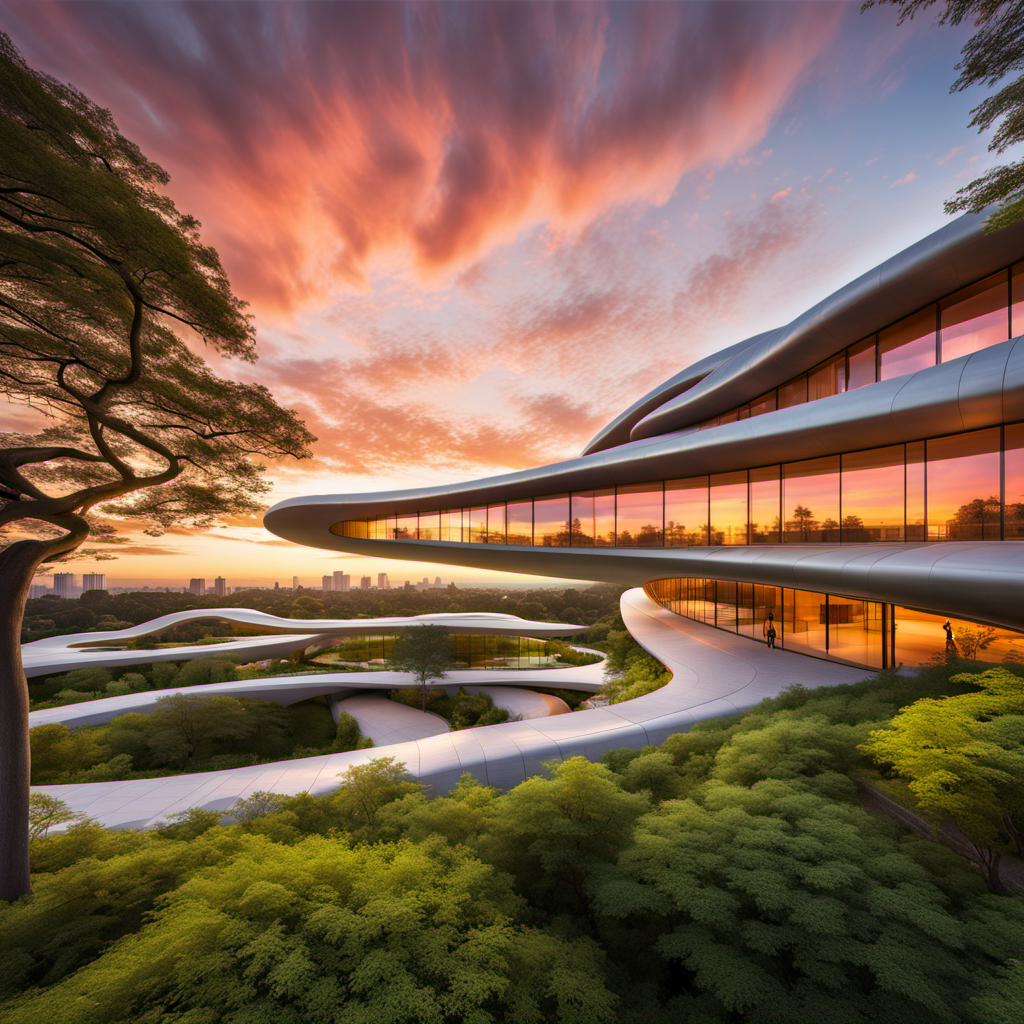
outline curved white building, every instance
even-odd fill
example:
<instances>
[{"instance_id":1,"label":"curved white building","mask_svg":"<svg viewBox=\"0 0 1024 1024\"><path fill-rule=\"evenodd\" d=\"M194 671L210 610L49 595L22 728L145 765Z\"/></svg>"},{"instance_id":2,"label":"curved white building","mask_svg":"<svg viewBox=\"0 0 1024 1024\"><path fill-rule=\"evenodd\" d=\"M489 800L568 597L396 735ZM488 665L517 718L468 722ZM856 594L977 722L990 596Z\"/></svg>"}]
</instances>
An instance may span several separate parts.
<instances>
[{"instance_id":1,"label":"curved white building","mask_svg":"<svg viewBox=\"0 0 1024 1024\"><path fill-rule=\"evenodd\" d=\"M458 485L368 494L314 496L281 502L267 513L264 524L280 537L324 549L643 586L652 599L679 615L761 641L770 614L780 647L830 660L876 668L924 662L946 646L945 621L963 636L991 627L989 653L1024 655L1024 263L1024 223L984 235L982 217L965 216L868 272L787 324L741 341L687 368L633 404L598 434L578 459Z\"/></svg>"}]
</instances>

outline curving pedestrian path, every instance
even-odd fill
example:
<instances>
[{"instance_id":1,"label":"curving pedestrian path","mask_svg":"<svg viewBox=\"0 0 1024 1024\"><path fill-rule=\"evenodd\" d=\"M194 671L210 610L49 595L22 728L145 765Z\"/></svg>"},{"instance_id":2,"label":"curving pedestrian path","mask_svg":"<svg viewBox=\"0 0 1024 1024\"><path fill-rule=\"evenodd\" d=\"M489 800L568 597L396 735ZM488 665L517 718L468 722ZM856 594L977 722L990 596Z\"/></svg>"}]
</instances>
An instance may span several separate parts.
<instances>
[{"instance_id":1,"label":"curving pedestrian path","mask_svg":"<svg viewBox=\"0 0 1024 1024\"><path fill-rule=\"evenodd\" d=\"M866 671L780 650L676 616L650 601L639 588L623 594L620 607L625 624L637 641L674 673L671 681L657 692L622 704L547 718L525 720L429 737L382 747L225 771L128 782L80 784L40 788L73 808L115 828L145 828L178 811L199 807L227 812L236 800L262 790L288 794L330 792L338 787L338 775L351 766L389 755L404 763L412 775L443 793L454 786L463 772L470 772L483 783L508 788L541 771L544 762L582 755L594 760L611 748L659 743L673 733L689 730L696 721L735 714L797 682L810 687L853 683L865 677ZM564 669L565 686L575 669Z\"/></svg>"}]
</instances>

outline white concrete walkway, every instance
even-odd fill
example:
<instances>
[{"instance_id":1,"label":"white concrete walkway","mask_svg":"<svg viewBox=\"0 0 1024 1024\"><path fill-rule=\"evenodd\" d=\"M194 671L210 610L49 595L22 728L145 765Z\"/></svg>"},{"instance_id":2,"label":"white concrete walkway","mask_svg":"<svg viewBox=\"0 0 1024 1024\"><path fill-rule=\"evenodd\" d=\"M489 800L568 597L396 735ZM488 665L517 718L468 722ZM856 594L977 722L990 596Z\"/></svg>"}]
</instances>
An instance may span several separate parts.
<instances>
[{"instance_id":1,"label":"white concrete walkway","mask_svg":"<svg viewBox=\"0 0 1024 1024\"><path fill-rule=\"evenodd\" d=\"M672 682L653 694L622 704L548 718L528 720L451 733L383 747L226 771L139 781L52 786L42 790L111 827L148 828L171 813L197 807L227 811L236 800L263 789L287 794L328 792L338 787L338 775L354 764L389 755L406 764L412 775L443 793L454 786L463 772L470 772L483 783L508 788L541 771L545 761L579 755L596 758L610 748L658 743L673 733L688 730L696 721L736 713L796 682L812 687L857 682L870 672L782 651L672 615L636 589L622 595L622 618L635 638L673 672Z\"/></svg>"},{"instance_id":2,"label":"white concrete walkway","mask_svg":"<svg viewBox=\"0 0 1024 1024\"><path fill-rule=\"evenodd\" d=\"M361 693L338 701L332 709L337 720L337 712L346 712L356 720L363 735L373 739L376 748L421 739L449 732L450 728L448 722L440 716L393 701L381 693Z\"/></svg>"}]
</instances>

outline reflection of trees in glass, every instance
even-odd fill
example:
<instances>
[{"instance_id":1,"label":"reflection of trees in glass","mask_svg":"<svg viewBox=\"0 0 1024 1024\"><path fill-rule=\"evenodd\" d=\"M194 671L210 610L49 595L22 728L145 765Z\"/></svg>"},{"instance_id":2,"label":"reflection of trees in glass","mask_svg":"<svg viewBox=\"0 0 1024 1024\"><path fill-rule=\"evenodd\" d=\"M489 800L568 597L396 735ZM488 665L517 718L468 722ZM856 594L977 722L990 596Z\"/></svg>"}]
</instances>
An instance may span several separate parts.
<instances>
[{"instance_id":1,"label":"reflection of trees in glass","mask_svg":"<svg viewBox=\"0 0 1024 1024\"><path fill-rule=\"evenodd\" d=\"M818 524L812 510L802 505L797 505L793 510L791 519L786 524L788 532L800 534L799 540L808 541L810 532L816 529Z\"/></svg>"},{"instance_id":2,"label":"reflection of trees in glass","mask_svg":"<svg viewBox=\"0 0 1024 1024\"><path fill-rule=\"evenodd\" d=\"M750 522L750 535L751 543L778 543L780 538L781 528L781 521L779 516L776 516L770 526L764 526L756 522Z\"/></svg>"},{"instance_id":3,"label":"reflection of trees in glass","mask_svg":"<svg viewBox=\"0 0 1024 1024\"><path fill-rule=\"evenodd\" d=\"M872 533L865 527L861 516L850 514L843 517L841 523L842 541L849 542L871 541ZM880 531L876 530L875 533L880 535Z\"/></svg>"},{"instance_id":4,"label":"reflection of trees in glass","mask_svg":"<svg viewBox=\"0 0 1024 1024\"><path fill-rule=\"evenodd\" d=\"M947 525L947 533L950 540L998 540L1000 536L1002 507L1000 500L996 495L986 498L976 498L959 507L952 520Z\"/></svg>"}]
</instances>

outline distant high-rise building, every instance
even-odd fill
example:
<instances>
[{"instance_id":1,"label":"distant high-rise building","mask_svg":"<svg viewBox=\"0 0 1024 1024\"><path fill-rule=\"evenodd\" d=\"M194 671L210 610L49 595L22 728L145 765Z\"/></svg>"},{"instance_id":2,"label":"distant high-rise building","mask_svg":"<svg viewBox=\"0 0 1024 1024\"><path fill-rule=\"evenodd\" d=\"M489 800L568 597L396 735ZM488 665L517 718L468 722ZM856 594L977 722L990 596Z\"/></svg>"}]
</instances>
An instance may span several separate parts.
<instances>
[{"instance_id":1,"label":"distant high-rise building","mask_svg":"<svg viewBox=\"0 0 1024 1024\"><path fill-rule=\"evenodd\" d=\"M371 577L367 576L361 577L361 581L360 585L362 589L370 589L371 585Z\"/></svg>"},{"instance_id":2,"label":"distant high-rise building","mask_svg":"<svg viewBox=\"0 0 1024 1024\"><path fill-rule=\"evenodd\" d=\"M434 586L436 588L440 588L442 585L441 576L435 577Z\"/></svg>"},{"instance_id":3,"label":"distant high-rise building","mask_svg":"<svg viewBox=\"0 0 1024 1024\"><path fill-rule=\"evenodd\" d=\"M338 592L348 592L351 588L351 576L339 570L333 573L334 590Z\"/></svg>"},{"instance_id":4,"label":"distant high-rise building","mask_svg":"<svg viewBox=\"0 0 1024 1024\"><path fill-rule=\"evenodd\" d=\"M105 573L89 573L82 576L82 591L101 590L105 589Z\"/></svg>"},{"instance_id":5,"label":"distant high-rise building","mask_svg":"<svg viewBox=\"0 0 1024 1024\"><path fill-rule=\"evenodd\" d=\"M44 597L50 592L48 587L44 584L31 584L29 591L29 599Z\"/></svg>"},{"instance_id":6,"label":"distant high-rise building","mask_svg":"<svg viewBox=\"0 0 1024 1024\"><path fill-rule=\"evenodd\" d=\"M330 575L322 575L322 591L327 592L333 591L333 577Z\"/></svg>"},{"instance_id":7,"label":"distant high-rise building","mask_svg":"<svg viewBox=\"0 0 1024 1024\"><path fill-rule=\"evenodd\" d=\"M378 575L377 589L381 590L390 589L389 579L387 573L381 572Z\"/></svg>"},{"instance_id":8,"label":"distant high-rise building","mask_svg":"<svg viewBox=\"0 0 1024 1024\"><path fill-rule=\"evenodd\" d=\"M203 596L206 592L206 580L202 578L191 578L190 580L188 592L193 595L198 596Z\"/></svg>"},{"instance_id":9,"label":"distant high-rise building","mask_svg":"<svg viewBox=\"0 0 1024 1024\"><path fill-rule=\"evenodd\" d=\"M292 585L293 589L298 589L299 585L299 580L297 575L294 575Z\"/></svg>"},{"instance_id":10,"label":"distant high-rise building","mask_svg":"<svg viewBox=\"0 0 1024 1024\"><path fill-rule=\"evenodd\" d=\"M213 586L213 591L214 595L219 597L226 596L227 590L226 580L222 575L215 578Z\"/></svg>"},{"instance_id":11,"label":"distant high-rise building","mask_svg":"<svg viewBox=\"0 0 1024 1024\"><path fill-rule=\"evenodd\" d=\"M75 578L73 573L53 573L53 592L56 596L69 599L76 596Z\"/></svg>"}]
</instances>

